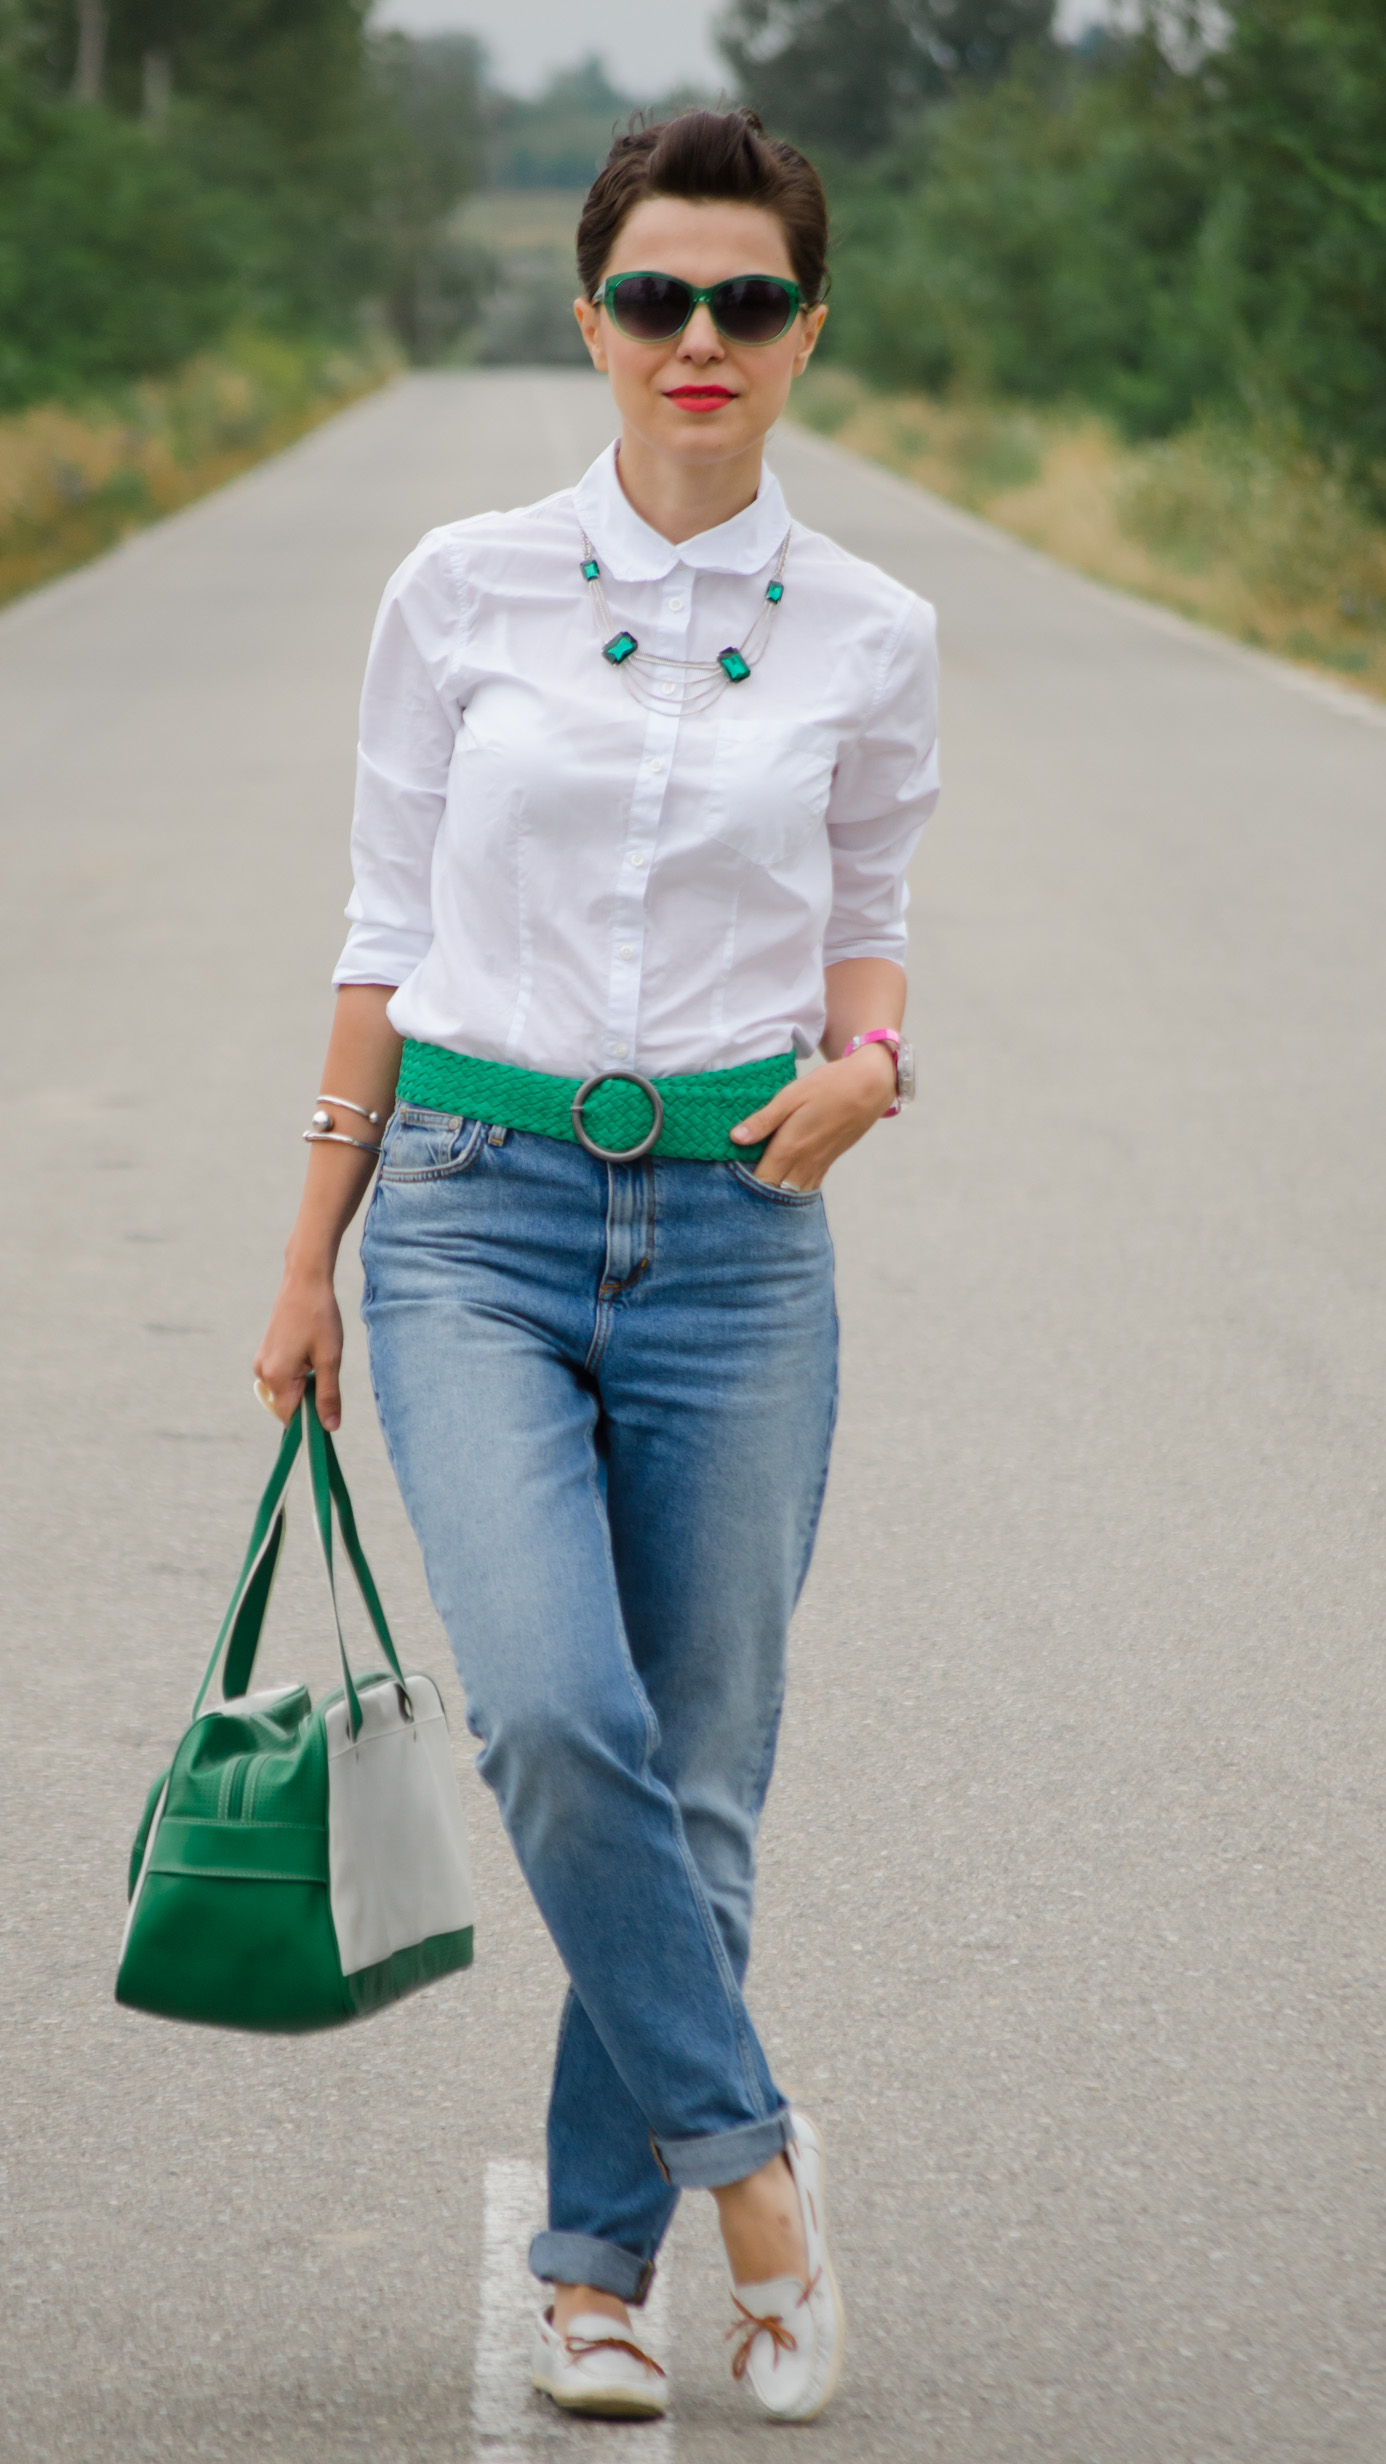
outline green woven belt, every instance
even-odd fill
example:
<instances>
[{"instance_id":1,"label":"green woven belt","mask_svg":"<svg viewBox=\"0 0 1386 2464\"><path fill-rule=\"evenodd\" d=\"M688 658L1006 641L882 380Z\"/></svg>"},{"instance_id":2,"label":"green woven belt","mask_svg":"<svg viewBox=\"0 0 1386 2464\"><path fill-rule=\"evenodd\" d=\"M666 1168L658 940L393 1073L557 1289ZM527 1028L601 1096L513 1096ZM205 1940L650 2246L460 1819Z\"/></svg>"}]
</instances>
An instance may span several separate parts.
<instances>
[{"instance_id":1,"label":"green woven belt","mask_svg":"<svg viewBox=\"0 0 1386 2464\"><path fill-rule=\"evenodd\" d=\"M572 1107L585 1084L591 1087L582 1107L582 1122L592 1140L619 1160L647 1139L654 1115L643 1086L619 1076L584 1081L463 1055L439 1046L408 1040L404 1044L398 1088L398 1102L577 1143ZM736 1067L652 1080L663 1106L663 1125L651 1152L656 1156L705 1161L758 1161L764 1143L732 1144L730 1128L771 1100L796 1075L793 1052Z\"/></svg>"}]
</instances>

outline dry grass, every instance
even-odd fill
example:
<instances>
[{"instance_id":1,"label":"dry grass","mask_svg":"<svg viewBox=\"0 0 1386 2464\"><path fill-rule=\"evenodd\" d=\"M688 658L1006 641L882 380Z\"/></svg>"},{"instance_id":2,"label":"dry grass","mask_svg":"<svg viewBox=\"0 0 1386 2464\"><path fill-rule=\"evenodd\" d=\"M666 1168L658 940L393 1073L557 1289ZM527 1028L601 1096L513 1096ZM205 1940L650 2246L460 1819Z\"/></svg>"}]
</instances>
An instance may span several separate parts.
<instances>
[{"instance_id":1,"label":"dry grass","mask_svg":"<svg viewBox=\"0 0 1386 2464\"><path fill-rule=\"evenodd\" d=\"M1251 436L1209 426L1154 444L1128 445L1096 417L874 393L844 372L828 367L805 381L794 399L797 415L807 424L972 510L1076 568L1250 643L1342 677L1386 699L1386 532L1371 525L1330 473Z\"/></svg>"},{"instance_id":2,"label":"dry grass","mask_svg":"<svg viewBox=\"0 0 1386 2464\"><path fill-rule=\"evenodd\" d=\"M116 541L216 487L385 380L398 364L392 348L371 342L352 352L331 352L248 335L187 364L170 378L133 384L118 396L80 406L42 405L0 420L0 604L109 548Z\"/></svg>"}]
</instances>

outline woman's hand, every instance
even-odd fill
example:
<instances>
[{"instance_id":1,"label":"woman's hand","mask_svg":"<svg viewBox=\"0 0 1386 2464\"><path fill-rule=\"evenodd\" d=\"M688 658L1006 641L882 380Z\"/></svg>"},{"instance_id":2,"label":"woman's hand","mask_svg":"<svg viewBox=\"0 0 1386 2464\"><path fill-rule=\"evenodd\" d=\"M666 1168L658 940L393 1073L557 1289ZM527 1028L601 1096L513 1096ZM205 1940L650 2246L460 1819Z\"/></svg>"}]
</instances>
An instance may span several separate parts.
<instances>
[{"instance_id":1,"label":"woman's hand","mask_svg":"<svg viewBox=\"0 0 1386 2464\"><path fill-rule=\"evenodd\" d=\"M730 1132L736 1143L770 1140L756 1168L756 1177L770 1184L804 1190L818 1189L831 1165L881 1117L895 1100L897 1079L890 1047L875 1042L861 1047L850 1058L828 1063L781 1089L774 1099Z\"/></svg>"},{"instance_id":2,"label":"woman's hand","mask_svg":"<svg viewBox=\"0 0 1386 2464\"><path fill-rule=\"evenodd\" d=\"M340 1370L343 1348L343 1326L330 1270L295 1271L287 1269L253 1368L269 1393L275 1414L286 1426L299 1408L309 1374L315 1376L317 1410L324 1428L334 1431L340 1426Z\"/></svg>"}]
</instances>

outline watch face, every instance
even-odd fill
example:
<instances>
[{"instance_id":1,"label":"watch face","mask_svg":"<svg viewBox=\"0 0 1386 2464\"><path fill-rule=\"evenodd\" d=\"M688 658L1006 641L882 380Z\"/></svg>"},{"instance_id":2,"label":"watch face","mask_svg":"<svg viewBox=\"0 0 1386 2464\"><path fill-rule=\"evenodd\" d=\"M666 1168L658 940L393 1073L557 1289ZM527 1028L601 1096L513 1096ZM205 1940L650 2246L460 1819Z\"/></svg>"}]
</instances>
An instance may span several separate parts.
<instances>
[{"instance_id":1,"label":"watch face","mask_svg":"<svg viewBox=\"0 0 1386 2464\"><path fill-rule=\"evenodd\" d=\"M915 1058L912 1045L902 1036L896 1049L897 1099L902 1105L914 1100L916 1089Z\"/></svg>"}]
</instances>

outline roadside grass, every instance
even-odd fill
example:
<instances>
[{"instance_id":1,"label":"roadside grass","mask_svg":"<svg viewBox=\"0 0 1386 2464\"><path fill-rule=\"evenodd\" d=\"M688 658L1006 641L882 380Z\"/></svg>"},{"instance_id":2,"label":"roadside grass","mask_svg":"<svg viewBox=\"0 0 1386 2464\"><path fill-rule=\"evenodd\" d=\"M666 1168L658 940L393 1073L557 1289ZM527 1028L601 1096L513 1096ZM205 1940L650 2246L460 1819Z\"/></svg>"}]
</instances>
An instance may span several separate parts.
<instances>
[{"instance_id":1,"label":"roadside grass","mask_svg":"<svg viewBox=\"0 0 1386 2464\"><path fill-rule=\"evenodd\" d=\"M795 390L793 413L802 423L903 474L1097 579L1167 605L1187 617L1386 697L1386 538L1323 465L1252 433L1211 423L1158 442L1131 445L1091 413L875 393L848 372L830 366L811 372Z\"/></svg>"},{"instance_id":2,"label":"roadside grass","mask_svg":"<svg viewBox=\"0 0 1386 2464\"><path fill-rule=\"evenodd\" d=\"M132 532L176 510L278 450L396 372L401 362L392 345L372 338L347 351L246 332L188 363L168 378L143 380L82 404L46 403L0 419L0 604L98 555Z\"/></svg>"}]
</instances>

